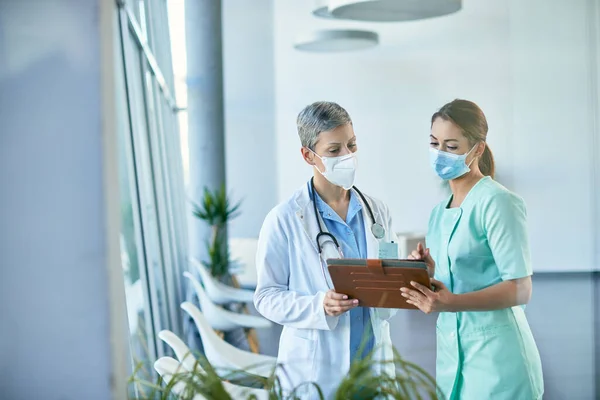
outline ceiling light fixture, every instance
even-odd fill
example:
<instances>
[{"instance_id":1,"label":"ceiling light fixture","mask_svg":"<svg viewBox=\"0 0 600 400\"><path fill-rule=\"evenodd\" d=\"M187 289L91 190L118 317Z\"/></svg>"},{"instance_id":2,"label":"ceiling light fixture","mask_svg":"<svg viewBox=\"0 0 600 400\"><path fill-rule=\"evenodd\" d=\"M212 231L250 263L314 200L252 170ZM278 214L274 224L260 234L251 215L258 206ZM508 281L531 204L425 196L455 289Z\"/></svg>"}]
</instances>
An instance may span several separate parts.
<instances>
[{"instance_id":1,"label":"ceiling light fixture","mask_svg":"<svg viewBox=\"0 0 600 400\"><path fill-rule=\"evenodd\" d=\"M298 37L294 45L297 50L313 52L337 52L359 50L376 46L379 40L377 33L371 31L355 30L321 30L302 35Z\"/></svg>"},{"instance_id":2,"label":"ceiling light fixture","mask_svg":"<svg viewBox=\"0 0 600 400\"><path fill-rule=\"evenodd\" d=\"M458 12L462 7L462 0L328 0L317 0L316 7L312 13L317 17L372 22L394 22L418 20L443 16Z\"/></svg>"}]
</instances>

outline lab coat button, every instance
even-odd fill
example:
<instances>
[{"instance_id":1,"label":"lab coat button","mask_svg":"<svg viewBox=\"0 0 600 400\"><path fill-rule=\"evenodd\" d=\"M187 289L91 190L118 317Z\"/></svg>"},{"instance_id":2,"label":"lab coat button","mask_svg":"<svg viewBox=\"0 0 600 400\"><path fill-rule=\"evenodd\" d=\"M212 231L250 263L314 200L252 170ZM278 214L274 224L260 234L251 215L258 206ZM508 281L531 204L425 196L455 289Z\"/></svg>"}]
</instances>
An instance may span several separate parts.
<instances>
[{"instance_id":1,"label":"lab coat button","mask_svg":"<svg viewBox=\"0 0 600 400\"><path fill-rule=\"evenodd\" d=\"M456 333L455 332L451 332L450 336L451 338L455 338L456 337Z\"/></svg>"}]
</instances>

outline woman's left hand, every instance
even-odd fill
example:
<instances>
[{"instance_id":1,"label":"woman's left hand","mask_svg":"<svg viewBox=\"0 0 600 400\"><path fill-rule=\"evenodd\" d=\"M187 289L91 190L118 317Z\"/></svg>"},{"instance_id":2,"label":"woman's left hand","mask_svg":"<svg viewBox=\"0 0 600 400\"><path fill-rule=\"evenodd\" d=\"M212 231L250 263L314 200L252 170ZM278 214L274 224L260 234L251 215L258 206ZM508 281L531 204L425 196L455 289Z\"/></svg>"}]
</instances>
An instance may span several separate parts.
<instances>
[{"instance_id":1,"label":"woman's left hand","mask_svg":"<svg viewBox=\"0 0 600 400\"><path fill-rule=\"evenodd\" d=\"M416 289L401 288L402 296L406 298L408 303L415 306L425 313L451 311L451 306L454 294L448 290L446 286L441 282L434 279L430 279L436 290L434 291L414 281L410 284Z\"/></svg>"}]
</instances>

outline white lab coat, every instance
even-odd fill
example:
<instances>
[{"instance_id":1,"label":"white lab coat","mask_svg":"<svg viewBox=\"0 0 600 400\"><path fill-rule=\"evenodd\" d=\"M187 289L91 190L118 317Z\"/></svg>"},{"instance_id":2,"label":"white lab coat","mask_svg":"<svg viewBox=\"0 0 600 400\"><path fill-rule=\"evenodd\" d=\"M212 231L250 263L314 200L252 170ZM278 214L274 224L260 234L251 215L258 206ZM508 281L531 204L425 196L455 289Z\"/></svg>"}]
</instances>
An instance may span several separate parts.
<instances>
[{"instance_id":1,"label":"white lab coat","mask_svg":"<svg viewBox=\"0 0 600 400\"><path fill-rule=\"evenodd\" d=\"M323 306L324 294L333 286L325 265L321 263L315 240L319 230L308 188L306 184L288 200L275 207L266 217L259 236L256 262L258 277L254 303L258 311L266 318L283 326L279 347L278 362L283 365L278 374L284 389L290 390L305 382L317 382L328 400L342 379L347 373L350 363L350 318L348 312L336 317L326 316ZM376 359L391 360L393 356L388 320L397 310L372 308L370 312L375 341ZM396 241L388 208L382 202L365 195L373 211L376 221L384 226L386 233L385 242ZM379 242L371 232L372 221L364 204L362 209L365 226L368 258L378 258ZM323 239L323 259L339 257L339 253L331 240ZM382 366L389 375L394 375L394 367L389 363ZM315 398L314 391L310 393L302 398ZM322 230L327 229L321 219Z\"/></svg>"}]
</instances>

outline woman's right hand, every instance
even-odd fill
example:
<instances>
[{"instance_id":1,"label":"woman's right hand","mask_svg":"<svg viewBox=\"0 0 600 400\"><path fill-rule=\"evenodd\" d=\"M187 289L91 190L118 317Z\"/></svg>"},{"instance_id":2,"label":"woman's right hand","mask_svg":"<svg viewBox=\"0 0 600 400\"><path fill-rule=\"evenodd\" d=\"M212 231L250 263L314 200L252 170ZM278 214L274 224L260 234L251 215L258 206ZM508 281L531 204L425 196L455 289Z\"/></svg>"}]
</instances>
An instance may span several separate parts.
<instances>
[{"instance_id":1,"label":"woman's right hand","mask_svg":"<svg viewBox=\"0 0 600 400\"><path fill-rule=\"evenodd\" d=\"M420 260L424 261L428 268L428 272L430 277L434 277L435 267L435 263L432 257L431 257L429 248L424 248L424 246L419 242L416 250L413 250L411 254L407 258L414 260Z\"/></svg>"},{"instance_id":2,"label":"woman's right hand","mask_svg":"<svg viewBox=\"0 0 600 400\"><path fill-rule=\"evenodd\" d=\"M333 290L329 290L326 294L323 302L323 306L326 314L330 316L338 316L349 310L358 306L359 301L356 299L348 299L348 296L343 294L337 293Z\"/></svg>"}]
</instances>

